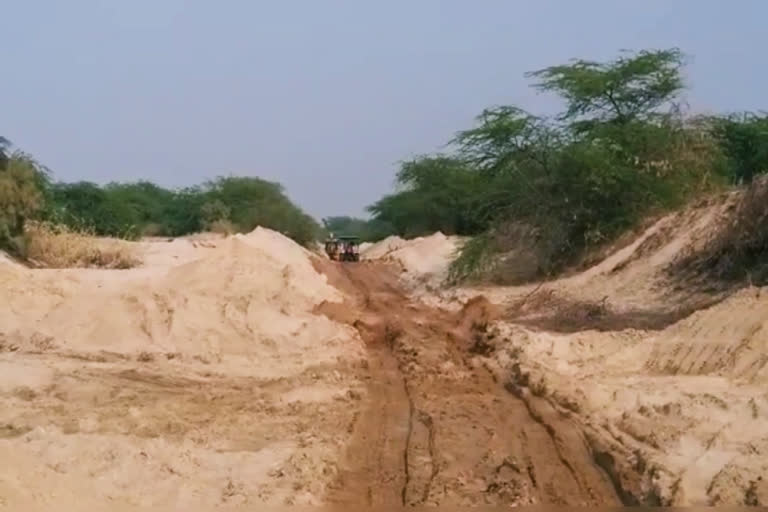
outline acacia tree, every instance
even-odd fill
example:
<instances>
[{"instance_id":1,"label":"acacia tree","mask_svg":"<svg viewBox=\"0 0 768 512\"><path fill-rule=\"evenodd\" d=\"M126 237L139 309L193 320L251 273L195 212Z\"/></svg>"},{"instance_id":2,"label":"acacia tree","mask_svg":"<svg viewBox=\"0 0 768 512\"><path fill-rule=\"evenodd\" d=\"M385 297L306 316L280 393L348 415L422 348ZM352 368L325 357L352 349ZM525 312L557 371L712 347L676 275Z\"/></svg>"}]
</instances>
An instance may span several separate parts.
<instances>
[{"instance_id":1,"label":"acacia tree","mask_svg":"<svg viewBox=\"0 0 768 512\"><path fill-rule=\"evenodd\" d=\"M551 150L559 136L558 131L549 126L546 119L533 115L515 106L500 106L484 110L475 120L476 126L468 130L460 131L451 142L458 147L459 155L475 169L492 176L517 172L529 165L546 167Z\"/></svg>"},{"instance_id":2,"label":"acacia tree","mask_svg":"<svg viewBox=\"0 0 768 512\"><path fill-rule=\"evenodd\" d=\"M604 62L578 60L528 73L537 89L557 94L564 100L566 109L554 119L542 119L514 106L497 107L485 110L478 118L474 128L459 133L454 140L462 157L483 175L487 185L481 188L484 215L491 219L491 232L535 233L536 244L543 248L537 255L543 267L555 268L570 261L588 247L609 240L644 216L652 209L672 207L706 181L701 175L712 170L711 160L700 166L690 156L685 118L676 103L684 87L682 76L683 54L677 49L623 53L618 58ZM506 244L482 244L482 248L502 252L530 242L503 236ZM532 229L508 229L521 225ZM484 241L500 239L492 235Z\"/></svg>"},{"instance_id":3,"label":"acacia tree","mask_svg":"<svg viewBox=\"0 0 768 512\"><path fill-rule=\"evenodd\" d=\"M624 125L637 120L647 120L663 106L672 102L684 88L681 70L684 64L684 56L678 48L660 50L644 50L634 54L628 53L608 62L598 62L578 59L569 64L553 66L527 73L527 76L539 80L533 85L540 90L556 93L566 101L567 107L559 119L571 122L582 122L577 127L588 128L596 123L610 123Z\"/></svg>"}]
</instances>

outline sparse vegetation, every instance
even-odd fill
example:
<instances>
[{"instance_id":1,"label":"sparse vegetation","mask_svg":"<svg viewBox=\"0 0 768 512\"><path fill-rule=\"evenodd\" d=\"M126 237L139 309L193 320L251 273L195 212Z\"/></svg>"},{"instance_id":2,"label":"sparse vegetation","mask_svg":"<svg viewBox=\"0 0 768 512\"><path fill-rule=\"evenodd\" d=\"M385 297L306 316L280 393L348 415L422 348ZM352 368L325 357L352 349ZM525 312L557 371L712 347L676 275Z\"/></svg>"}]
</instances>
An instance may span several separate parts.
<instances>
[{"instance_id":1,"label":"sparse vegetation","mask_svg":"<svg viewBox=\"0 0 768 512\"><path fill-rule=\"evenodd\" d=\"M735 203L711 237L702 248L683 254L669 269L671 274L678 277L703 277L713 286L712 279L725 283L743 281L756 285L768 285L768 178L763 177L752 182L743 193L738 195Z\"/></svg>"}]
</instances>

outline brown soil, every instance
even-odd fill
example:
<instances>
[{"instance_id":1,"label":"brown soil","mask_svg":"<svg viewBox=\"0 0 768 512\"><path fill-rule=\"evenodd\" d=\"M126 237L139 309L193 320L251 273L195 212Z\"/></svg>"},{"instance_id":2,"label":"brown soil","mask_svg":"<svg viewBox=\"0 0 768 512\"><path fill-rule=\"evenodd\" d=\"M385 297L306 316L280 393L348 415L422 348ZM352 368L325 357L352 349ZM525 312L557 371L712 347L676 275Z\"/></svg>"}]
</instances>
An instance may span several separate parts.
<instances>
[{"instance_id":1,"label":"brown soil","mask_svg":"<svg viewBox=\"0 0 768 512\"><path fill-rule=\"evenodd\" d=\"M620 499L609 478L596 463L580 430L565 416L533 398L516 395L473 358L474 353L482 353L486 326L499 312L482 297L474 299L456 314L411 300L399 287L396 270L379 263L340 265L317 260L318 269L327 275L332 284L348 294L346 304L324 303L317 309L331 318L354 326L365 340L369 354L367 402L351 428L352 439L343 458L339 473L326 501L337 506L466 505L508 505L543 504L592 505L620 504Z\"/></svg>"},{"instance_id":2,"label":"brown soil","mask_svg":"<svg viewBox=\"0 0 768 512\"><path fill-rule=\"evenodd\" d=\"M579 300L560 295L553 289L538 288L509 306L504 316L504 320L528 327L558 333L571 333L595 330L604 332L634 329L649 331L660 331L700 310L710 307L721 302L727 296L723 294L691 294L687 297L676 297L661 305L639 308L616 308L607 294L601 301Z\"/></svg>"}]
</instances>

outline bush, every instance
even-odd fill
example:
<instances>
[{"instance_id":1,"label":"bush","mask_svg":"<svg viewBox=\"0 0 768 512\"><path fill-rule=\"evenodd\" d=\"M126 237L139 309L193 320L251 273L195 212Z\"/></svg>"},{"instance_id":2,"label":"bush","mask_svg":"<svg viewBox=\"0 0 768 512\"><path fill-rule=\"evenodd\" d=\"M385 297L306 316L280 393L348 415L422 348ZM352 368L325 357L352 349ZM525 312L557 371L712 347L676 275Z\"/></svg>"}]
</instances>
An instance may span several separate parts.
<instances>
[{"instance_id":1,"label":"bush","mask_svg":"<svg viewBox=\"0 0 768 512\"><path fill-rule=\"evenodd\" d=\"M397 193L385 196L367 209L372 213L371 227L380 229L376 236L382 238L394 234L408 238L430 234L439 231L447 235L471 235L481 232L485 224L478 217L479 187L483 185L479 176L463 160L443 155L422 156L403 163L397 175L397 180L401 190Z\"/></svg>"},{"instance_id":2,"label":"bush","mask_svg":"<svg viewBox=\"0 0 768 512\"><path fill-rule=\"evenodd\" d=\"M734 183L750 183L756 175L768 172L768 115L764 114L760 115L748 112L712 119L713 131L726 159L726 173Z\"/></svg>"},{"instance_id":3,"label":"bush","mask_svg":"<svg viewBox=\"0 0 768 512\"><path fill-rule=\"evenodd\" d=\"M281 185L253 177L220 177L205 184L202 190L205 199L206 211L208 215L220 216L226 213L229 221L240 230L248 232L259 226L281 232L301 245L309 245L319 238L321 229L317 222L294 204L285 194Z\"/></svg>"},{"instance_id":4,"label":"bush","mask_svg":"<svg viewBox=\"0 0 768 512\"><path fill-rule=\"evenodd\" d=\"M121 184L113 183L103 187L87 182L55 184L52 195L53 211L48 220L65 225L77 232L91 232L99 236L135 239L141 236L181 236L207 229L225 233L248 231L260 226L280 231L301 244L307 244L317 239L320 231L319 225L290 201L284 194L281 186L258 178L242 177L225 177L210 181L202 186L170 191L148 182Z\"/></svg>"},{"instance_id":5,"label":"bush","mask_svg":"<svg viewBox=\"0 0 768 512\"><path fill-rule=\"evenodd\" d=\"M42 222L28 221L24 229L24 256L37 265L49 268L73 268L77 267L123 269L134 267L141 263L135 247L128 242L115 239L96 238L93 233L76 232L65 226Z\"/></svg>"},{"instance_id":6,"label":"bush","mask_svg":"<svg viewBox=\"0 0 768 512\"><path fill-rule=\"evenodd\" d=\"M20 238L23 233L24 223L26 219L38 217L43 213L45 207L46 191L48 184L47 171L29 156L22 153L6 154L4 145L0 145L0 247L18 253L20 249Z\"/></svg>"}]
</instances>

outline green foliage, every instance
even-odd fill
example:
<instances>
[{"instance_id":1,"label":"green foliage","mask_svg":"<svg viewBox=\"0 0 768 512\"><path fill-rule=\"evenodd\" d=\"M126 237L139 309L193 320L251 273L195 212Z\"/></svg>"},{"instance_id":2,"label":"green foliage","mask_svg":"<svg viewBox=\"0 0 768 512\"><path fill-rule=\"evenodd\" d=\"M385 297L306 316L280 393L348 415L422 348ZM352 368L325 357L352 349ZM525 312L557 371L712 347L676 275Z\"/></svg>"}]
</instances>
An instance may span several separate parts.
<instances>
[{"instance_id":1,"label":"green foliage","mask_svg":"<svg viewBox=\"0 0 768 512\"><path fill-rule=\"evenodd\" d=\"M103 187L87 182L56 184L53 189L53 200L56 220L74 229L92 231L98 235L125 238L136 238L144 234L178 236L225 224L239 231L250 231L259 225L282 232L304 245L317 238L319 229L317 223L293 204L284 194L281 186L258 178L242 177L223 177L208 182L201 186L172 191L148 182L128 183L124 184L112 183Z\"/></svg>"},{"instance_id":2,"label":"green foliage","mask_svg":"<svg viewBox=\"0 0 768 512\"><path fill-rule=\"evenodd\" d=\"M423 158L404 164L398 176L399 190L369 207L375 219L387 220L399 235L412 236L438 231L479 236L466 245L451 271L454 281L501 269L514 269L514 275L531 277L530 268L538 275L555 273L593 247L610 241L651 213L672 208L720 182L722 152L707 130L690 121L675 103L683 87L682 73L683 55L678 49L625 53L608 63L579 60L529 73L537 89L557 93L565 102L565 111L554 119L541 118L515 106L499 106L482 111L472 128L459 132L451 142L457 153ZM504 257L520 249L525 245L524 266Z\"/></svg>"},{"instance_id":3,"label":"green foliage","mask_svg":"<svg viewBox=\"0 0 768 512\"><path fill-rule=\"evenodd\" d=\"M206 201L206 197L200 187L188 187L180 190L175 191L163 213L162 234L170 236L181 236L187 234L199 232L204 229L204 223L202 213L202 208Z\"/></svg>"},{"instance_id":4,"label":"green foliage","mask_svg":"<svg viewBox=\"0 0 768 512\"><path fill-rule=\"evenodd\" d=\"M9 142L5 138L0 138L0 247L17 253L21 250L20 242L25 220L38 218L44 213L47 190L49 183L48 171L28 155L20 152L9 153Z\"/></svg>"},{"instance_id":5,"label":"green foliage","mask_svg":"<svg viewBox=\"0 0 768 512\"><path fill-rule=\"evenodd\" d=\"M458 258L452 263L449 269L448 282L453 284L486 275L495 265L494 256L498 249L491 232L484 232L472 238L463 246Z\"/></svg>"},{"instance_id":6,"label":"green foliage","mask_svg":"<svg viewBox=\"0 0 768 512\"><path fill-rule=\"evenodd\" d=\"M733 182L740 183L750 183L756 175L768 172L768 114L758 114L747 112L712 119L714 135L721 147L726 160L726 173Z\"/></svg>"},{"instance_id":7,"label":"green foliage","mask_svg":"<svg viewBox=\"0 0 768 512\"><path fill-rule=\"evenodd\" d=\"M610 62L600 62L577 60L569 64L554 66L528 73L527 76L537 79L536 88L558 94L567 102L566 111L559 117L563 120L575 121L579 130L590 129L598 123L609 123L624 124L638 120L645 120L658 109L672 100L684 87L682 77L683 55L677 48L652 51L646 50L633 54L626 53Z\"/></svg>"},{"instance_id":8,"label":"green foliage","mask_svg":"<svg viewBox=\"0 0 768 512\"><path fill-rule=\"evenodd\" d=\"M56 207L56 215L63 224L77 230L92 230L96 235L117 237L133 239L139 235L139 223L140 213L134 205L120 197L119 192L115 198L107 187L103 188L93 183L85 182L67 183L57 183L53 189L53 200Z\"/></svg>"},{"instance_id":9,"label":"green foliage","mask_svg":"<svg viewBox=\"0 0 768 512\"><path fill-rule=\"evenodd\" d=\"M321 236L318 223L292 203L279 184L251 177L221 177L199 186L176 190L168 190L146 181L131 183L111 183L105 186L84 182L50 184L48 170L23 153L9 153L9 142L0 136L0 247L16 250L26 221L40 219L78 231L104 236L134 239L144 235L179 236L207 229L248 231L261 226L279 231L302 244L308 244Z\"/></svg>"},{"instance_id":10,"label":"green foliage","mask_svg":"<svg viewBox=\"0 0 768 512\"><path fill-rule=\"evenodd\" d=\"M476 119L476 126L471 129L459 132L451 142L459 147L459 154L464 162L464 168L469 167L491 176L523 172L528 166L546 167L551 153L551 147L558 144L560 135L557 130L549 126L544 119L532 115L514 106L502 106L484 110Z\"/></svg>"},{"instance_id":11,"label":"green foliage","mask_svg":"<svg viewBox=\"0 0 768 512\"><path fill-rule=\"evenodd\" d=\"M460 159L439 155L430 157L424 156L403 163L397 175L397 181L401 188L399 192L386 196L368 208L375 221L390 226L393 232L402 236L418 236L440 231L446 234L473 234L482 230L482 224L477 215L475 208L475 201L478 197L477 190L482 184L481 178Z\"/></svg>"},{"instance_id":12,"label":"green foliage","mask_svg":"<svg viewBox=\"0 0 768 512\"><path fill-rule=\"evenodd\" d=\"M316 221L300 209L286 196L280 184L253 177L231 177L218 178L205 184L203 191L207 205L206 210L209 214L213 210L219 209L219 214L224 213L221 209L222 205L229 210L228 219L241 231L250 231L258 226L269 228L280 232L302 244L307 244L317 239L320 235L320 227Z\"/></svg>"}]
</instances>

